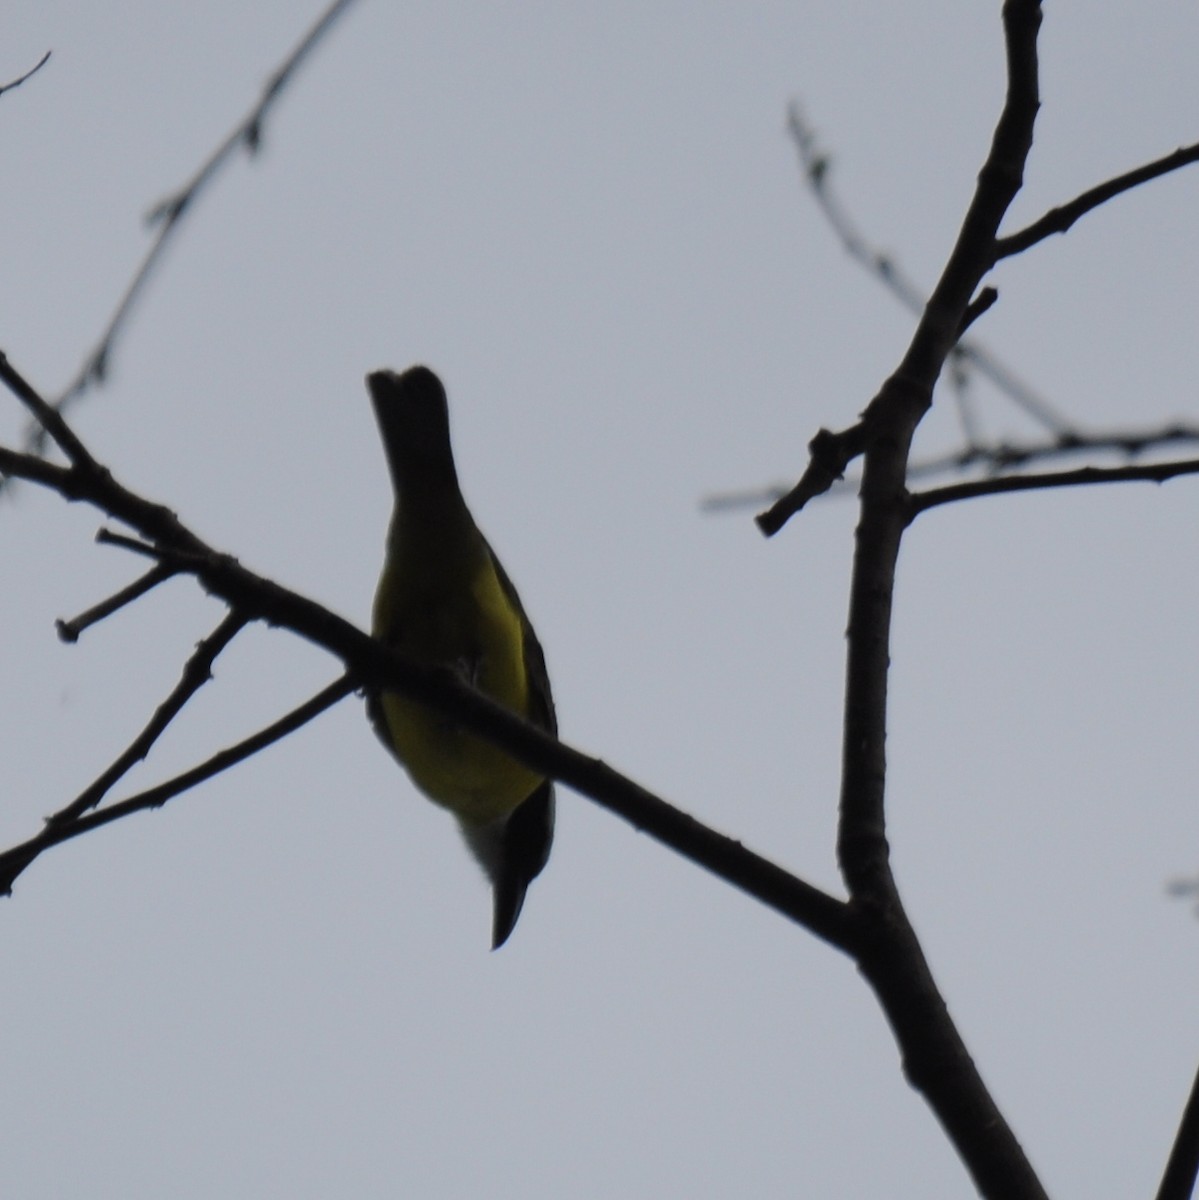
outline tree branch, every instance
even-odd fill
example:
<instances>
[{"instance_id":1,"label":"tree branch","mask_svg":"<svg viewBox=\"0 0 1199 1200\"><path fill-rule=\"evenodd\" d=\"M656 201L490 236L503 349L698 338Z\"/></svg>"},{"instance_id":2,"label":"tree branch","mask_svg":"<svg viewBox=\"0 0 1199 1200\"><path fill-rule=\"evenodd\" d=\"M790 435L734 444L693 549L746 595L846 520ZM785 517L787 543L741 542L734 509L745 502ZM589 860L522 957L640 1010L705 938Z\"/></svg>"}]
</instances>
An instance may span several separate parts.
<instances>
[{"instance_id":1,"label":"tree branch","mask_svg":"<svg viewBox=\"0 0 1199 1200\"><path fill-rule=\"evenodd\" d=\"M819 208L847 253L877 279L906 307L918 316L924 312L928 297L907 274L894 255L870 244L851 216L843 200L834 192L831 182L831 159L817 146L816 134L796 102L788 109L788 128L799 157L802 170ZM1024 382L995 354L975 339L962 337L951 353L955 361L974 370L993 384L1031 418L1047 429L1059 433L1071 428L1069 420Z\"/></svg>"},{"instance_id":2,"label":"tree branch","mask_svg":"<svg viewBox=\"0 0 1199 1200\"><path fill-rule=\"evenodd\" d=\"M173 576L176 571L159 563L137 580L72 619L58 619L54 622L61 641L74 644L86 629L113 614L136 600Z\"/></svg>"},{"instance_id":3,"label":"tree branch","mask_svg":"<svg viewBox=\"0 0 1199 1200\"><path fill-rule=\"evenodd\" d=\"M866 444L866 427L861 422L839 433L833 433L821 428L809 443L809 465L796 485L780 497L766 510L754 518L764 536L773 536L812 499L830 490L843 476L848 465L863 452Z\"/></svg>"},{"instance_id":4,"label":"tree branch","mask_svg":"<svg viewBox=\"0 0 1199 1200\"><path fill-rule=\"evenodd\" d=\"M949 353L956 368L970 367L989 379L1022 409L1055 434L1050 444L1014 451L1005 444L988 447L967 431L968 449L937 461L937 467L960 467L981 461L998 468L1030 458L1094 447L1112 448L1112 436L1078 432L986 349L964 336L966 330L998 298L994 290L986 287L961 311L956 340ZM846 251L874 275L906 306L925 315L929 310L920 290L890 254L870 245L832 189L830 157L818 147L816 134L795 102L788 110L788 127L806 179L819 206ZM859 427L835 435L822 430L810 445L810 463L801 480L790 489L769 489L770 507L755 519L763 533L771 537L812 498L835 488L856 488L857 481L842 482L846 467L862 451ZM1199 160L1199 146L1188 146L1093 188L1013 235L991 238L990 264L1021 251L1054 234L1068 230L1081 216L1126 190ZM763 502L762 491L713 497L703 503L709 511ZM1130 435L1118 446L1133 454L1159 437L1152 432ZM912 468L911 477L929 468Z\"/></svg>"},{"instance_id":5,"label":"tree branch","mask_svg":"<svg viewBox=\"0 0 1199 1200\"><path fill-rule=\"evenodd\" d=\"M1199 473L1199 459L1107 468L1089 467L1068 471L1012 476L996 479L977 480L912 494L908 502L911 519L934 507L983 496L1032 490L1137 481L1161 483L1176 477Z\"/></svg>"},{"instance_id":6,"label":"tree branch","mask_svg":"<svg viewBox=\"0 0 1199 1200\"><path fill-rule=\"evenodd\" d=\"M1017 254L1056 234L1064 234L1083 216L1117 196L1149 181L1199 161L1199 142L1176 150L1154 161L1091 188L1066 204L1056 207L1022 230L997 240L995 246L995 261Z\"/></svg>"},{"instance_id":7,"label":"tree branch","mask_svg":"<svg viewBox=\"0 0 1199 1200\"><path fill-rule=\"evenodd\" d=\"M102 774L71 803L47 819L47 826L57 828L69 825L101 802L112 786L138 762L145 759L155 742L196 692L211 679L211 671L216 659L245 625L245 621L239 614L231 612L222 621L215 631L200 642L185 665L179 682L138 736L106 771ZM173 568L164 568L173 573Z\"/></svg>"},{"instance_id":8,"label":"tree branch","mask_svg":"<svg viewBox=\"0 0 1199 1200\"><path fill-rule=\"evenodd\" d=\"M890 865L885 808L887 697L896 562L907 519L905 481L912 436L931 404L933 388L958 337L966 313L991 262L997 228L1021 186L1038 108L1037 35L1042 15L1037 0L1006 0L1003 8L1008 84L1006 99L962 227L904 358L863 414L867 429L847 634L846 689L838 857L852 907L864 926L859 967L878 997L898 1041L908 1081L925 1096L984 1197L1045 1200L1044 1189L987 1090L948 1012L903 906Z\"/></svg>"},{"instance_id":9,"label":"tree branch","mask_svg":"<svg viewBox=\"0 0 1199 1200\"><path fill-rule=\"evenodd\" d=\"M1096 452L1113 453L1134 457L1171 445L1199 443L1199 429L1187 425L1171 424L1155 429L1098 431L1088 434L1067 434L1045 443L1003 441L987 445L969 443L963 450L911 463L907 473L908 482L974 466L997 472L1039 461ZM772 504L788 494L785 484L712 494L701 499L701 511L718 512ZM842 497L859 493L861 477L852 475L833 482L828 489L829 494Z\"/></svg>"},{"instance_id":10,"label":"tree branch","mask_svg":"<svg viewBox=\"0 0 1199 1200\"><path fill-rule=\"evenodd\" d=\"M263 126L269 112L301 66L355 0L334 0L269 79L258 101L182 187L153 206L146 218L148 224L158 226L157 234L119 300L95 347L89 352L79 372L54 403L54 409L65 411L93 384L105 379L116 343L136 303L186 213L241 146L254 154L261 144ZM30 428L23 448L37 454L44 452L46 424L40 421Z\"/></svg>"},{"instance_id":11,"label":"tree branch","mask_svg":"<svg viewBox=\"0 0 1199 1200\"><path fill-rule=\"evenodd\" d=\"M35 74L47 63L51 56L51 51L48 50L36 64L30 69L20 76L6 84L0 86L0 95L1 95L18 87Z\"/></svg>"},{"instance_id":12,"label":"tree branch","mask_svg":"<svg viewBox=\"0 0 1199 1200\"><path fill-rule=\"evenodd\" d=\"M354 682L347 677L343 677L259 732L216 754L197 766L163 783L127 799L86 815L79 815L68 821L50 820L38 835L0 854L0 896L10 895L15 880L40 854L51 847L138 812L160 807L172 798L226 770L298 729L354 690Z\"/></svg>"},{"instance_id":13,"label":"tree branch","mask_svg":"<svg viewBox=\"0 0 1199 1200\"><path fill-rule=\"evenodd\" d=\"M1196 1178L1199 1173L1199 1072L1193 1082L1157 1195L1155 1200L1190 1200L1194 1194Z\"/></svg>"}]
</instances>

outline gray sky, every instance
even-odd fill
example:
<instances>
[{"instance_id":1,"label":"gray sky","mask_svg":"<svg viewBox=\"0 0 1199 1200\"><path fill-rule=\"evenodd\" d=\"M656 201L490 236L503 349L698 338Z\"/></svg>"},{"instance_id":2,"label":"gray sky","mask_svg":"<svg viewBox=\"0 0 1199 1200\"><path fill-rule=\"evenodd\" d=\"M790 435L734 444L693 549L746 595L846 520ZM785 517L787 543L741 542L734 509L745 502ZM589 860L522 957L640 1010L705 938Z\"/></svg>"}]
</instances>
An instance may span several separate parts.
<instances>
[{"instance_id":1,"label":"gray sky","mask_svg":"<svg viewBox=\"0 0 1199 1200\"><path fill-rule=\"evenodd\" d=\"M911 319L844 256L800 185L783 118L797 96L834 156L837 186L868 233L929 285L953 239L1003 95L999 3L392 5L360 0L276 109L257 160L238 160L193 214L117 350L109 384L78 410L77 429L125 483L167 503L213 544L364 624L391 499L361 376L425 360L447 380L463 488L521 590L547 651L564 737L830 890L851 503L823 502L768 544L745 514L701 515L704 494L794 478L815 429L848 425L899 357ZM260 758L168 806L48 853L0 907L0 1149L8 1193L23 1200L242 1197L970 1196L972 1187L922 1102L904 1084L887 1024L847 960L567 791L561 794L557 846L508 947L490 955L488 891L447 817L413 793L351 701ZM904 545L895 626L890 797L896 872L940 984L986 1079L1053 1193L1144 1196L1154 1185L1198 1056L1199 925L1163 885L1197 867L1194 481L1170 484L987 500L922 517ZM186 179L237 120L319 9L315 4L12 2L0 22L0 80L55 52L45 71L0 101L7 184L0 227L0 348L47 393L73 377L144 249L141 213ZM92 545L98 517L27 488L0 510L5 845L27 837L129 742L222 610L179 581L64 647L52 629L142 569L121 551ZM1134 193L995 273L1002 297L976 334L1081 426L1196 420L1194 174L1181 174ZM1050 3L1042 38L1044 107L1017 222L1199 134L1193 4ZM252 631L221 660L212 683L130 783L152 783L271 719L334 676L335 664L284 634ZM1013 436L1035 432L1001 396L977 389L984 428ZM959 432L946 402L920 432L921 455L953 449ZM21 414L0 404L0 437L15 438Z\"/></svg>"}]
</instances>

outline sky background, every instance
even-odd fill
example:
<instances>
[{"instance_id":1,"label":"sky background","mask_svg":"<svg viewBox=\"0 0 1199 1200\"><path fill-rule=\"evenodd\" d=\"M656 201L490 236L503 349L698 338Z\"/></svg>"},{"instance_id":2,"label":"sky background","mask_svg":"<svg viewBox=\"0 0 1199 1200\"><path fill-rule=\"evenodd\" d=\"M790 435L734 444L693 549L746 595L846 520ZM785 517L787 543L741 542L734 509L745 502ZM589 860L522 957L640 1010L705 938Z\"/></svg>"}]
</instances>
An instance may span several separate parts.
<instances>
[{"instance_id":1,"label":"sky background","mask_svg":"<svg viewBox=\"0 0 1199 1200\"><path fill-rule=\"evenodd\" d=\"M802 185L784 125L796 97L834 158L835 184L864 230L928 287L952 242L1003 97L999 3L461 4L358 1L272 112L258 158L239 157L192 213L115 352L109 382L76 410L76 429L125 484L170 505L209 542L362 625L367 621L391 499L362 375L425 361L447 381L461 479L477 516L517 582L547 651L563 737L819 885L838 890L833 848L852 501L823 500L768 543L744 511L704 514L705 495L794 480L815 429L850 424L904 351L912 319L839 248ZM0 906L0 1153L8 1194L27 1200L252 1197L970 1196L973 1188L923 1102L905 1085L886 1020L845 958L565 789L556 846L508 946L489 954L490 896L448 817L416 795L351 699L281 745L183 798L47 853ZM1053 1195L1150 1195L1199 1057L1199 923L1165 884L1198 868L1195 480L1186 481L986 499L923 516L904 541L895 614L889 795L895 872L940 984L978 1065ZM0 19L0 81L54 52L43 72L0 100L6 184L0 224L0 350L49 395L75 376L148 243L141 215L186 180L238 119L320 10L318 4L8 2ZM52 627L125 584L143 564L93 541L98 515L27 487L0 507L3 844L27 838L129 743L223 610L179 580L64 647ZM975 334L1082 429L1199 420L1195 168L1131 194L994 273L1002 297ZM1047 4L1041 120L1011 229L1104 178L1199 138L1199 9L1187 2ZM238 638L207 687L118 796L168 776L269 721L336 676L336 663L286 634L256 629ZM979 384L979 420L991 435L1036 435L1008 400ZM952 405L941 394L917 441L921 457L961 445ZM0 406L0 441L16 440L24 417L14 400Z\"/></svg>"}]
</instances>

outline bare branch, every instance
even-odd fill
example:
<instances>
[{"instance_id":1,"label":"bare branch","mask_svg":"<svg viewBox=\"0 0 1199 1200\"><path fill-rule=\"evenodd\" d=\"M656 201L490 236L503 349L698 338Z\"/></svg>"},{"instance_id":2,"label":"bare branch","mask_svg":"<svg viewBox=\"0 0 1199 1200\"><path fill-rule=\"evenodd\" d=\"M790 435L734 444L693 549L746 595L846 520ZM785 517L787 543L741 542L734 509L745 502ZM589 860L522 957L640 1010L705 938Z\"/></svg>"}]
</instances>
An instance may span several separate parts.
<instances>
[{"instance_id":1,"label":"bare branch","mask_svg":"<svg viewBox=\"0 0 1199 1200\"><path fill-rule=\"evenodd\" d=\"M976 321L996 303L999 297L998 291L993 287L984 287L965 310L959 329L959 337L963 336L972 324ZM951 360L955 357L951 354Z\"/></svg>"},{"instance_id":2,"label":"bare branch","mask_svg":"<svg viewBox=\"0 0 1199 1200\"><path fill-rule=\"evenodd\" d=\"M933 507L989 495L1055 488L1138 481L1161 483L1176 477L1199 473L1199 460L1189 460L1106 468L1086 467L1071 471L1023 475L971 481L913 494L909 500L910 520Z\"/></svg>"},{"instance_id":3,"label":"bare branch","mask_svg":"<svg viewBox=\"0 0 1199 1200\"><path fill-rule=\"evenodd\" d=\"M999 472L1035 462L1093 453L1116 453L1132 458L1169 446L1199 444L1199 428L1181 424L1171 424L1157 429L1100 431L1090 434L1066 435L1044 443L1002 441L989 444L971 442L962 450L912 463L907 474L908 481L932 478L947 472L979 467L992 472ZM714 512L737 510L773 504L789 492L785 484L712 494L701 499L701 511ZM857 494L861 483L860 476L852 475L832 483L828 490L830 496L842 497Z\"/></svg>"},{"instance_id":4,"label":"bare branch","mask_svg":"<svg viewBox=\"0 0 1199 1200\"><path fill-rule=\"evenodd\" d=\"M771 536L780 530L787 521L804 507L808 501L828 491L843 475L847 465L864 451L866 430L864 424L860 423L838 434L822 429L818 431L809 444L810 462L804 474L796 485L754 519L764 535Z\"/></svg>"},{"instance_id":5,"label":"bare branch","mask_svg":"<svg viewBox=\"0 0 1199 1200\"><path fill-rule=\"evenodd\" d=\"M96 536L96 542L124 549L139 556L161 560L161 551L154 545L139 539L118 533L105 527L100 529Z\"/></svg>"},{"instance_id":6,"label":"bare branch","mask_svg":"<svg viewBox=\"0 0 1199 1200\"><path fill-rule=\"evenodd\" d=\"M1157 1195L1156 1200L1190 1200L1194 1194L1196 1179L1199 1174L1199 1072L1193 1082Z\"/></svg>"},{"instance_id":7,"label":"bare branch","mask_svg":"<svg viewBox=\"0 0 1199 1200\"><path fill-rule=\"evenodd\" d=\"M51 56L51 52L48 49L36 65L22 75L8 83L0 86L0 95L18 87L41 69L47 63Z\"/></svg>"},{"instance_id":8,"label":"bare branch","mask_svg":"<svg viewBox=\"0 0 1199 1200\"><path fill-rule=\"evenodd\" d=\"M263 126L271 108L304 62L355 0L334 0L283 63L270 77L257 103L223 140L187 183L154 206L147 215L147 223L159 226L156 236L117 304L96 346L89 352L81 369L54 404L54 408L65 411L84 394L90 385L104 381L110 365L114 347L137 301L186 213L239 148L245 146L252 154L261 145ZM44 433L37 427L31 427L24 448L36 454L44 450Z\"/></svg>"},{"instance_id":9,"label":"bare branch","mask_svg":"<svg viewBox=\"0 0 1199 1200\"><path fill-rule=\"evenodd\" d=\"M55 623L60 640L69 643L75 643L83 631L133 602L175 574L175 568L157 564L137 580L103 601L71 619L58 619Z\"/></svg>"},{"instance_id":10,"label":"bare branch","mask_svg":"<svg viewBox=\"0 0 1199 1200\"><path fill-rule=\"evenodd\" d=\"M1004 7L1009 87L990 152L980 172L975 193L938 284L922 309L920 321L902 363L866 409L865 424L835 435L821 430L809 445L812 460L798 484L755 520L764 535L772 536L813 497L827 491L857 454L869 449L871 427L882 428L899 453L889 465L888 474L901 476L888 482L892 497L900 495L911 436L931 403L932 390L946 362L959 342L972 299L992 261L996 230L1021 185L1038 105L1036 30L1041 19L1037 0L1007 0ZM1024 37L1014 35L1027 19L1031 35ZM811 174L821 181L826 173L826 163ZM902 415L902 428L888 428Z\"/></svg>"},{"instance_id":11,"label":"bare branch","mask_svg":"<svg viewBox=\"0 0 1199 1200\"><path fill-rule=\"evenodd\" d=\"M135 740L103 773L70 804L46 819L47 826L56 828L68 825L99 804L111 789L137 762L145 759L155 742L196 692L211 679L212 667L216 659L246 624L246 620L237 613L229 613L214 632L200 642L185 665L179 682Z\"/></svg>"},{"instance_id":12,"label":"bare branch","mask_svg":"<svg viewBox=\"0 0 1199 1200\"><path fill-rule=\"evenodd\" d=\"M1167 446L1199 443L1199 428L1182 424L1170 424L1156 429L1097 431L1089 434L1065 435L1046 443L1000 441L990 444L972 444L962 451L912 464L908 474L909 479L932 476L946 470L980 466L992 471L1000 471L1037 461L1089 453L1114 453L1134 458Z\"/></svg>"},{"instance_id":13,"label":"bare branch","mask_svg":"<svg viewBox=\"0 0 1199 1200\"><path fill-rule=\"evenodd\" d=\"M146 791L87 815L81 815L70 821L48 821L40 834L0 854L0 896L10 895L16 878L46 849L137 812L160 807L172 798L226 770L298 729L352 692L355 686L348 676L338 680L286 715L257 733L214 755L194 768Z\"/></svg>"},{"instance_id":14,"label":"bare branch","mask_svg":"<svg viewBox=\"0 0 1199 1200\"><path fill-rule=\"evenodd\" d=\"M838 858L854 910L865 926L858 966L878 997L900 1045L906 1077L929 1103L983 1196L1008 1200L1045 1200L1045 1192L1014 1134L994 1102L948 1012L901 899L891 867L885 803L887 707L891 625L897 557L907 520L905 483L912 436L932 403L933 389L956 342L967 311L991 262L997 229L1021 187L1039 105L1037 42L1042 10L1036 0L1005 0L1003 8L1008 85L1004 106L959 233L902 361L863 414L867 429L849 611Z\"/></svg>"},{"instance_id":15,"label":"bare branch","mask_svg":"<svg viewBox=\"0 0 1199 1200\"><path fill-rule=\"evenodd\" d=\"M871 244L853 220L844 202L833 190L831 180L831 159L818 145L814 129L809 125L799 105L793 102L788 111L788 128L798 153L802 170L820 209L847 252L876 278L914 314L924 313L927 296L907 274L893 255ZM974 338L962 338L952 351L952 360L967 364L992 383L1015 404L1045 428L1059 433L1070 428L1070 422L1016 375L1013 370Z\"/></svg>"},{"instance_id":16,"label":"bare branch","mask_svg":"<svg viewBox=\"0 0 1199 1200\"><path fill-rule=\"evenodd\" d=\"M175 514L162 505L143 499L117 483L107 469L100 466L69 427L60 412L54 411L48 417L58 430L56 437L72 459L71 468L59 468L34 455L22 454L0 447L0 473L42 484L71 500L84 500L141 532L153 546L168 548L177 557L190 553L213 553L204 543L181 524ZM0 379L34 411L48 410L48 404L0 352ZM97 540L105 540L102 533Z\"/></svg>"},{"instance_id":17,"label":"bare branch","mask_svg":"<svg viewBox=\"0 0 1199 1200\"><path fill-rule=\"evenodd\" d=\"M0 445L0 485L8 485L10 478L20 478L46 486L68 499L77 499L75 487L78 476L76 469L56 465L36 455L23 453Z\"/></svg>"},{"instance_id":18,"label":"bare branch","mask_svg":"<svg viewBox=\"0 0 1199 1200\"><path fill-rule=\"evenodd\" d=\"M1178 170L1199 160L1199 142L1176 150L1169 154L1090 189L1066 204L1053 209L1022 230L998 239L995 246L995 261L1020 253L1055 234L1064 234L1083 216L1117 196L1138 186L1168 173Z\"/></svg>"}]
</instances>

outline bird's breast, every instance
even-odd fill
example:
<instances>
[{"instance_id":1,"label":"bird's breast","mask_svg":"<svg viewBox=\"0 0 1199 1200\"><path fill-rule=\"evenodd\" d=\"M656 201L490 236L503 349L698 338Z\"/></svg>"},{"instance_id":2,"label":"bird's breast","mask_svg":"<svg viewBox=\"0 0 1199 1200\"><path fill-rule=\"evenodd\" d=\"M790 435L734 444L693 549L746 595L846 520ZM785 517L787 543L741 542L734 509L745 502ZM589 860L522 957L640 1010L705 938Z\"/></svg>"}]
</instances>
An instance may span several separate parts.
<instances>
[{"instance_id":1,"label":"bird's breast","mask_svg":"<svg viewBox=\"0 0 1199 1200\"><path fill-rule=\"evenodd\" d=\"M439 578L437 572L418 572L419 585L400 586L384 572L376 605L376 634L414 660L456 671L464 681L518 715L528 716L529 684L525 664L524 623L520 612L505 593L489 556L459 579ZM463 821L480 826L508 816L544 779L492 745L460 728L453 720L399 695L386 692L380 702L393 750L419 788L434 801L454 811ZM404 570L403 559L390 569Z\"/></svg>"}]
</instances>

